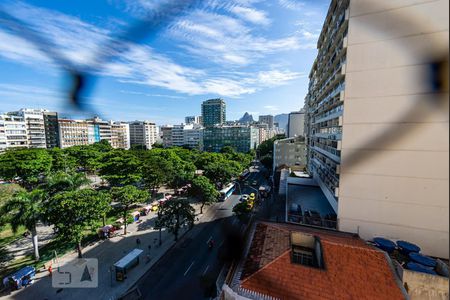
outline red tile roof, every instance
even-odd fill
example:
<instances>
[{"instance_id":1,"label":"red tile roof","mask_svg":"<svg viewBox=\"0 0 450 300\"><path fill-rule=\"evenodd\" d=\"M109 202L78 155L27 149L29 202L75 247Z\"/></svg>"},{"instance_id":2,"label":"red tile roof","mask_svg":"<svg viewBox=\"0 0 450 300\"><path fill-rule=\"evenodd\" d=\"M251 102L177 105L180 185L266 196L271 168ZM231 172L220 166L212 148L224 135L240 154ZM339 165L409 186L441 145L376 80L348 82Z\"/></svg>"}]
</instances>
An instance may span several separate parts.
<instances>
[{"instance_id":1,"label":"red tile roof","mask_svg":"<svg viewBox=\"0 0 450 300\"><path fill-rule=\"evenodd\" d=\"M257 224L249 254L245 262L241 278L241 287L253 291L281 299L401 299L405 299L404 293L397 283L395 276L384 253L368 245L357 236L345 233L316 229L304 226L261 222ZM319 237L322 246L324 265L323 269L315 268L291 263L290 232L305 232Z\"/></svg>"}]
</instances>

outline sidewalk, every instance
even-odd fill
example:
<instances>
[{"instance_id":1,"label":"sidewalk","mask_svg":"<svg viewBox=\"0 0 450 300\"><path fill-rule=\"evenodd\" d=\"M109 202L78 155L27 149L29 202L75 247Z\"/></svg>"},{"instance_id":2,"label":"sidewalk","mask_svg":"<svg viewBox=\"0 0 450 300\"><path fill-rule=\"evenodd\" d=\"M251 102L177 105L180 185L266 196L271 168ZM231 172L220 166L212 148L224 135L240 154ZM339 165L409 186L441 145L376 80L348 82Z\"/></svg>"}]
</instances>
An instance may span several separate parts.
<instances>
[{"instance_id":1,"label":"sidewalk","mask_svg":"<svg viewBox=\"0 0 450 300\"><path fill-rule=\"evenodd\" d=\"M162 232L162 245L159 247L159 231L152 228L156 219L156 214L152 213L147 216L141 217L142 222L130 224L126 236L118 236L110 239L97 242L84 248L83 253L83 258L97 258L99 266L98 274L99 278L99 284L98 288L90 289L54 289L51 285L51 277L48 276L48 272L44 271L37 274L37 278L35 283L29 287L6 295L5 299L75 299L116 299L127 291L140 278L175 244L173 235L164 230ZM124 282L117 282L111 268L115 263L132 250L137 247L136 240L138 237L141 241L140 248L144 251L141 257L139 265L130 270ZM200 216L196 224L209 221L215 217L208 213L209 209L205 206L204 214ZM65 255L62 259L70 259L78 257L75 251ZM188 228L183 228L180 233L180 239L188 230ZM145 255L149 254L151 258L150 262L146 263ZM196 213L199 212L200 204L195 204ZM148 250L148 245L151 245L151 251ZM56 265L52 268L56 271Z\"/></svg>"}]
</instances>

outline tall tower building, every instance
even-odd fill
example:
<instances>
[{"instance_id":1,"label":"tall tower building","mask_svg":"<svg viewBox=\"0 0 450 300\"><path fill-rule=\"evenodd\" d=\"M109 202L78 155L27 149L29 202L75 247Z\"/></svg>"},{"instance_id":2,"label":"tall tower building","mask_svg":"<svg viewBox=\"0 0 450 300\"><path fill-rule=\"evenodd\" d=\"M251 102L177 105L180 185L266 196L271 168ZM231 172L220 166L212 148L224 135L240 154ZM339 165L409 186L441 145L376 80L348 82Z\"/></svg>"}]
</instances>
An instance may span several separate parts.
<instances>
[{"instance_id":1,"label":"tall tower building","mask_svg":"<svg viewBox=\"0 0 450 300\"><path fill-rule=\"evenodd\" d=\"M148 121L135 121L129 123L130 146L141 145L139 146L144 146L148 149L151 149L156 142L158 137L158 131L155 123Z\"/></svg>"},{"instance_id":2,"label":"tall tower building","mask_svg":"<svg viewBox=\"0 0 450 300\"><path fill-rule=\"evenodd\" d=\"M337 213L338 229L358 233L363 239L372 239L375 235L417 243L427 255L449 258L449 164L448 89L436 90L430 83L430 55L444 53L448 60L449 4L447 0L428 1L422 0L410 2L383 0L332 0L318 42L318 54L310 73L309 91L305 101L308 156L308 170L313 176ZM439 107L431 103L445 103Z\"/></svg>"},{"instance_id":3,"label":"tall tower building","mask_svg":"<svg viewBox=\"0 0 450 300\"><path fill-rule=\"evenodd\" d=\"M287 134L289 138L300 136L304 136L305 134L304 126L305 120L305 110L303 109L297 112L292 112L289 114L288 121L287 130Z\"/></svg>"},{"instance_id":4,"label":"tall tower building","mask_svg":"<svg viewBox=\"0 0 450 300\"><path fill-rule=\"evenodd\" d=\"M268 129L271 130L275 129L274 128L274 116L272 115L263 115L259 116L259 121L260 123L264 123L268 125Z\"/></svg>"},{"instance_id":5,"label":"tall tower building","mask_svg":"<svg viewBox=\"0 0 450 300\"><path fill-rule=\"evenodd\" d=\"M23 118L26 123L27 129L28 146L31 148L46 148L46 138L44 120L44 112L48 112L43 109L21 109L18 111L7 113L10 115L19 116Z\"/></svg>"},{"instance_id":6,"label":"tall tower building","mask_svg":"<svg viewBox=\"0 0 450 300\"><path fill-rule=\"evenodd\" d=\"M226 120L226 105L224 99L211 99L203 102L201 108L202 114L202 118L203 126L208 127L216 125L222 125Z\"/></svg>"}]
</instances>

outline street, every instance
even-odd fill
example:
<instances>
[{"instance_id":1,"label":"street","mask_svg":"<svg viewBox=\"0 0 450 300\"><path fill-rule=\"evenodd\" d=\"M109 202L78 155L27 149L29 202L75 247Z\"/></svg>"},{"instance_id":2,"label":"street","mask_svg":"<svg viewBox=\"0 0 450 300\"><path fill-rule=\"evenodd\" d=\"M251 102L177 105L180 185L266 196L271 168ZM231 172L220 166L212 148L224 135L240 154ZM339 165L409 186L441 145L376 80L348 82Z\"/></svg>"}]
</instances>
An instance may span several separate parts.
<instances>
[{"instance_id":1,"label":"street","mask_svg":"<svg viewBox=\"0 0 450 300\"><path fill-rule=\"evenodd\" d=\"M232 209L235 204L239 202L239 187L237 187L235 193L222 203L218 203L211 211L214 215L210 222L198 225L188 234L140 279L136 285L144 300L145 299L209 299L213 294L216 280L224 263L218 257L221 247L224 243L228 234L233 230L238 231L246 229L233 215ZM263 183L263 179L258 169L252 169L248 181L257 180L259 184ZM241 184L242 193L251 194L254 190ZM214 239L215 245L210 251L207 245L210 239Z\"/></svg>"}]
</instances>

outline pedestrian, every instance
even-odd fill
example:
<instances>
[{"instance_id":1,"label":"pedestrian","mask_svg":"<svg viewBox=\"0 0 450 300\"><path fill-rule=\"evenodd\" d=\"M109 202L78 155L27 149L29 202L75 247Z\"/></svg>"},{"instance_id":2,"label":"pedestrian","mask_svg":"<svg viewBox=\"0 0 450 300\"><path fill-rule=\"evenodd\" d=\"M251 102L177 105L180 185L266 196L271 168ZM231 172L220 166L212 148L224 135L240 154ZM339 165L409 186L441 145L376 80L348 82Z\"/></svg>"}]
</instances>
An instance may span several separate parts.
<instances>
[{"instance_id":1,"label":"pedestrian","mask_svg":"<svg viewBox=\"0 0 450 300\"><path fill-rule=\"evenodd\" d=\"M139 247L141 243L140 239L138 237L136 240L137 247Z\"/></svg>"},{"instance_id":2,"label":"pedestrian","mask_svg":"<svg viewBox=\"0 0 450 300\"><path fill-rule=\"evenodd\" d=\"M49 276L52 276L52 266L51 264L48 268Z\"/></svg>"},{"instance_id":3,"label":"pedestrian","mask_svg":"<svg viewBox=\"0 0 450 300\"><path fill-rule=\"evenodd\" d=\"M149 244L148 246L148 250L150 253L151 249L151 244Z\"/></svg>"}]
</instances>

